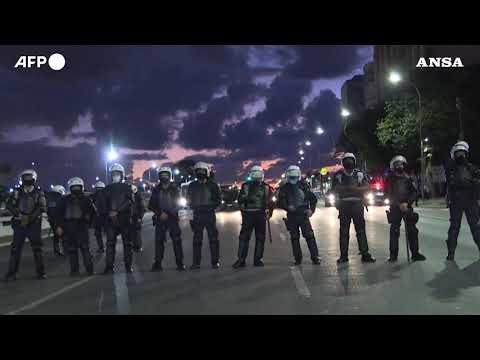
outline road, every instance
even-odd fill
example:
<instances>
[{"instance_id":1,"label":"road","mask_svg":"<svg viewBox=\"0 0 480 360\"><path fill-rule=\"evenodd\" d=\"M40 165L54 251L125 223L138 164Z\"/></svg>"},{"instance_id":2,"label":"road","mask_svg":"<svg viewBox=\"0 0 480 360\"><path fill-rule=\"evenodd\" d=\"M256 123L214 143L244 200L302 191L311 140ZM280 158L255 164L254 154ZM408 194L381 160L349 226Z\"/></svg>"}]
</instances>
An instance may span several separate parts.
<instances>
[{"instance_id":1,"label":"road","mask_svg":"<svg viewBox=\"0 0 480 360\"><path fill-rule=\"evenodd\" d=\"M337 266L338 250L338 222L336 209L319 207L312 219L322 261L321 266L313 266L310 262L306 245L302 240L305 263L299 267L292 266L292 255L288 234L282 221L283 211L277 209L272 219L273 244L266 243L265 268L252 267L252 241L247 268L234 270L231 266L235 260L241 219L240 212L225 212L216 214L221 244L221 268L217 270L210 269L208 241L204 239L202 268L194 272L176 272L171 241L167 245L163 273L149 272L153 259L154 246L151 219L147 217L143 228L144 252L135 256L135 274L125 275L121 261L122 257L121 241L118 242L117 263L118 272L114 275L73 278L68 277L69 266L66 260L54 257L50 239L45 240L48 280L36 281L30 246L26 244L20 270L20 279L15 282L0 283L0 310L3 314L187 314L478 314L480 310L480 263L477 249L473 242L465 220L462 226L456 262L447 264L445 242L448 225L448 210L440 208L418 208L421 218L419 225L421 250L427 257L427 262L407 264L403 231L398 264L385 264L388 254L388 228L383 207L371 207L366 215L367 233L372 254L377 258L376 264L361 264L353 226L351 231L350 264ZM185 220L182 225L186 266L190 265L192 257L192 233ZM9 246L1 246L0 251L0 269L7 269ZM96 271L101 273L104 266L104 256L95 256Z\"/></svg>"}]
</instances>

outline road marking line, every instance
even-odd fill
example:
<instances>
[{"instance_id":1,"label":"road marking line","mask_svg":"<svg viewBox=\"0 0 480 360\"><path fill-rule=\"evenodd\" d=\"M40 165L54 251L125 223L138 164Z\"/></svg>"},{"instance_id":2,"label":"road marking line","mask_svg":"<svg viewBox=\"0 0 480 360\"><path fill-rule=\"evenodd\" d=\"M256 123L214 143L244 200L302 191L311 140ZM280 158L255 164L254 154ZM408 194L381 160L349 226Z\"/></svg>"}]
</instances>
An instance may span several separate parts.
<instances>
[{"instance_id":1,"label":"road marking line","mask_svg":"<svg viewBox=\"0 0 480 360\"><path fill-rule=\"evenodd\" d=\"M292 276L293 276L296 287L300 295L309 298L311 297L311 293L306 284L302 274L298 268L293 266L290 267L290 268Z\"/></svg>"},{"instance_id":2,"label":"road marking line","mask_svg":"<svg viewBox=\"0 0 480 360\"><path fill-rule=\"evenodd\" d=\"M94 277L87 277L87 278L80 280L62 288L59 290L31 303L16 310L10 312L4 315L15 315L21 312L32 309L46 302L67 292L88 282L94 279Z\"/></svg>"},{"instance_id":3,"label":"road marking line","mask_svg":"<svg viewBox=\"0 0 480 360\"><path fill-rule=\"evenodd\" d=\"M129 314L130 310L130 303L129 298L128 287L126 283L127 275L126 273L121 273L119 274L115 274L114 277L115 294L117 303L117 309L119 314Z\"/></svg>"}]
</instances>

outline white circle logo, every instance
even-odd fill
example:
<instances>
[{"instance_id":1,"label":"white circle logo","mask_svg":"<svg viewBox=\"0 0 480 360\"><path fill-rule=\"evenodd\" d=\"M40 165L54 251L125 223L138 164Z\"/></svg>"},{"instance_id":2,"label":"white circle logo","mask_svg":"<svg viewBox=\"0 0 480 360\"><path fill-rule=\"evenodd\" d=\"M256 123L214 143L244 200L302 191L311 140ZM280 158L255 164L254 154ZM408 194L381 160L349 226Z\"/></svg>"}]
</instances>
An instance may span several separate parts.
<instances>
[{"instance_id":1,"label":"white circle logo","mask_svg":"<svg viewBox=\"0 0 480 360\"><path fill-rule=\"evenodd\" d=\"M53 54L49 57L48 64L52 70L58 71L64 68L65 64L65 60L64 56L58 53L54 53L56 54Z\"/></svg>"}]
</instances>

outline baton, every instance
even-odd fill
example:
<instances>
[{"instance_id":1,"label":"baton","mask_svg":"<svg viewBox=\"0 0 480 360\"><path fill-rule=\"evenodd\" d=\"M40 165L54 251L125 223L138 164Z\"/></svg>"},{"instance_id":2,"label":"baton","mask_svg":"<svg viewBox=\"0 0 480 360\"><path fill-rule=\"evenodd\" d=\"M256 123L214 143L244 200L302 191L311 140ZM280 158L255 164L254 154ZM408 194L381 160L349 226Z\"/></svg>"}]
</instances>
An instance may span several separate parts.
<instances>
[{"instance_id":1,"label":"baton","mask_svg":"<svg viewBox=\"0 0 480 360\"><path fill-rule=\"evenodd\" d=\"M269 236L269 240L271 244L272 242L272 238L271 229L270 220L267 214L267 224Z\"/></svg>"},{"instance_id":2,"label":"baton","mask_svg":"<svg viewBox=\"0 0 480 360\"><path fill-rule=\"evenodd\" d=\"M407 260L409 264L410 262L409 243L408 238L408 232L407 225L406 214L405 214L402 216L405 224L405 232L406 238L405 236L406 242L406 246Z\"/></svg>"}]
</instances>

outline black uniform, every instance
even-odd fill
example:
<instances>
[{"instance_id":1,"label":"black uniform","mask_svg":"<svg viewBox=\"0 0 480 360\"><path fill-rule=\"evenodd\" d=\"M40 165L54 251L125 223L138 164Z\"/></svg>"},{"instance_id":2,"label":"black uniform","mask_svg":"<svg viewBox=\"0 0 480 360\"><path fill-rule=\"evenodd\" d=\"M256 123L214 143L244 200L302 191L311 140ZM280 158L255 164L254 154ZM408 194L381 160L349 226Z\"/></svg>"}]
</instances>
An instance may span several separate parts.
<instances>
[{"instance_id":1,"label":"black uniform","mask_svg":"<svg viewBox=\"0 0 480 360\"><path fill-rule=\"evenodd\" d=\"M287 211L287 217L284 221L291 236L293 254L296 264L300 264L302 260L302 253L300 245L300 229L309 249L312 261L317 265L319 262L319 256L315 236L309 218L306 213L309 209L313 214L316 209L317 198L311 191L308 184L303 179L296 184L286 183L280 187L278 195L278 201L279 207Z\"/></svg>"},{"instance_id":2,"label":"black uniform","mask_svg":"<svg viewBox=\"0 0 480 360\"><path fill-rule=\"evenodd\" d=\"M132 243L133 251L137 252L141 251L142 247L142 243L141 230L144 216L145 212L145 205L140 192L137 191L134 195L134 201L132 209L132 224L131 229Z\"/></svg>"},{"instance_id":3,"label":"black uniform","mask_svg":"<svg viewBox=\"0 0 480 360\"><path fill-rule=\"evenodd\" d=\"M97 212L94 218L93 222L94 228L94 232L97 243L97 248L99 252L104 252L104 244L102 236L103 232L105 232L105 225L106 219L105 214L101 214ZM91 199L94 205L97 209L101 206L102 202L102 196L104 196L104 190L97 190L91 195Z\"/></svg>"},{"instance_id":4,"label":"black uniform","mask_svg":"<svg viewBox=\"0 0 480 360\"><path fill-rule=\"evenodd\" d=\"M132 219L132 208L134 201L133 193L130 185L126 183L114 183L109 185L105 189L101 208L101 212L106 218L107 247L106 252L106 264L105 273L111 273L114 267L117 236L121 234L122 238L124 255L124 263L127 272L133 272L132 263L133 257L130 231ZM118 213L116 217L110 217L109 214L113 211Z\"/></svg>"},{"instance_id":5,"label":"black uniform","mask_svg":"<svg viewBox=\"0 0 480 360\"><path fill-rule=\"evenodd\" d=\"M448 233L447 247L449 253L453 258L457 244L457 240L460 229L463 212L465 212L474 242L480 249L480 240L479 207L477 202L479 198L480 172L479 168L467 161L463 164L458 164L453 161L447 169L448 202L450 210L450 227Z\"/></svg>"},{"instance_id":6,"label":"black uniform","mask_svg":"<svg viewBox=\"0 0 480 360\"><path fill-rule=\"evenodd\" d=\"M193 266L198 267L201 262L201 252L203 237L203 230L206 228L209 240L211 259L212 266L217 267L219 261L220 251L218 235L218 231L216 225L216 218L215 209L221 204L220 190L218 185L209 179L204 183L198 180L189 184L187 192L187 201L189 205L193 210L193 219L190 223L193 231Z\"/></svg>"},{"instance_id":7,"label":"black uniform","mask_svg":"<svg viewBox=\"0 0 480 360\"><path fill-rule=\"evenodd\" d=\"M273 211L272 190L269 185L264 182L250 181L243 184L238 196L238 202L242 215L242 224L239 236L238 260L243 265L247 257L250 238L254 229L255 231L255 241L254 264L261 266L263 257L266 234L267 209L270 215Z\"/></svg>"},{"instance_id":8,"label":"black uniform","mask_svg":"<svg viewBox=\"0 0 480 360\"><path fill-rule=\"evenodd\" d=\"M42 279L45 275L45 271L43 259L41 232L42 218L42 213L46 212L46 201L44 193L39 187L34 187L31 192L26 192L24 186L20 186L7 201L6 207L12 214L13 241L11 245L11 252L7 278L14 277L18 271L25 238L29 239L33 253L37 275Z\"/></svg>"},{"instance_id":9,"label":"black uniform","mask_svg":"<svg viewBox=\"0 0 480 360\"><path fill-rule=\"evenodd\" d=\"M363 187L368 184L366 176L359 169L353 169L351 173L347 173L343 168L335 174L333 179L332 188L337 197L336 207L339 211L340 228L339 232L340 254L339 262L348 260L349 239L350 225L353 219L359 249L363 261L371 261L375 260L370 255L368 251L368 245L365 227L364 210L364 193L354 188L357 187ZM344 185L353 188L343 188Z\"/></svg>"},{"instance_id":10,"label":"black uniform","mask_svg":"<svg viewBox=\"0 0 480 360\"><path fill-rule=\"evenodd\" d=\"M54 191L46 192L47 210L47 214L49 223L53 233L53 247L55 254L59 255L63 255L60 249L60 242L62 242L62 246L65 251L66 248L65 240L63 236L59 237L56 232L57 224L56 219L58 218L57 209L58 205L62 199L62 195L59 193Z\"/></svg>"},{"instance_id":11,"label":"black uniform","mask_svg":"<svg viewBox=\"0 0 480 360\"><path fill-rule=\"evenodd\" d=\"M154 213L155 237L155 260L153 269L161 270L161 264L164 257L165 244L168 231L172 240L174 253L177 266L179 269L183 269L183 253L181 231L179 224L179 216L178 218L180 192L178 188L175 184L171 183L165 186L161 183L156 186L152 192L148 207ZM164 220L159 219L162 213L168 214L168 219Z\"/></svg>"},{"instance_id":12,"label":"black uniform","mask_svg":"<svg viewBox=\"0 0 480 360\"><path fill-rule=\"evenodd\" d=\"M89 227L96 213L96 209L90 199L82 193L80 194L70 194L64 197L59 203L57 221L58 227L62 228L66 236L68 247L69 258L71 270L71 274L75 275L79 273L79 260L78 249L81 252L85 269L88 274L93 275L93 264L89 246Z\"/></svg>"},{"instance_id":13,"label":"black uniform","mask_svg":"<svg viewBox=\"0 0 480 360\"><path fill-rule=\"evenodd\" d=\"M390 202L390 209L387 213L388 217L388 222L391 224L390 229L390 260L397 260L399 249L399 243L400 229L402 218L405 222L409 247L412 253L412 258L415 259L419 253L418 232L416 225L419 216L413 211L412 204L417 200L417 189L413 179L405 173L401 175L393 173L387 177L385 185L385 194ZM400 203L408 203L408 211L403 215L400 208Z\"/></svg>"}]
</instances>

